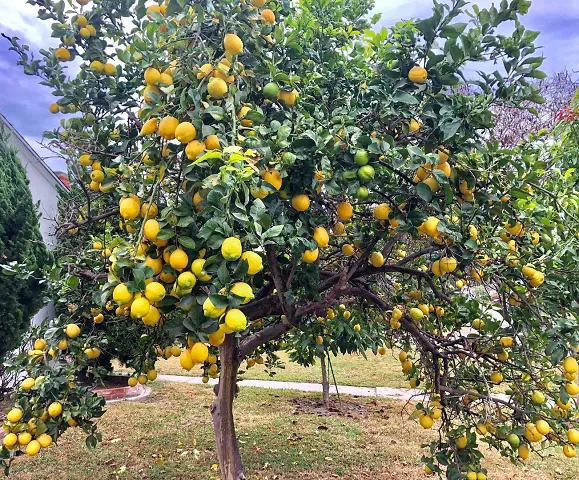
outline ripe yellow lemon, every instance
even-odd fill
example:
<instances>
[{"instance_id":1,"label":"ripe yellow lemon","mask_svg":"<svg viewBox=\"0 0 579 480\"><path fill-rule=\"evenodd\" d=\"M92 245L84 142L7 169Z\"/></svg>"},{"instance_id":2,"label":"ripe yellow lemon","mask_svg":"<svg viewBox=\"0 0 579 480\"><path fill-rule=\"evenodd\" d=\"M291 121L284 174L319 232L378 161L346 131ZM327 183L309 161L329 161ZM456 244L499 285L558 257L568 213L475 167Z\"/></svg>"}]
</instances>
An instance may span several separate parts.
<instances>
[{"instance_id":1,"label":"ripe yellow lemon","mask_svg":"<svg viewBox=\"0 0 579 480\"><path fill-rule=\"evenodd\" d=\"M185 151L186 155L188 159L193 160L197 158L204 150L205 152L206 147L205 142L197 140L193 140L187 144Z\"/></svg>"},{"instance_id":2,"label":"ripe yellow lemon","mask_svg":"<svg viewBox=\"0 0 579 480\"><path fill-rule=\"evenodd\" d=\"M161 283L157 282L152 282L146 285L145 291L145 295L147 299L151 302L156 302L160 301L165 297L166 293L165 287Z\"/></svg>"},{"instance_id":3,"label":"ripe yellow lemon","mask_svg":"<svg viewBox=\"0 0 579 480\"><path fill-rule=\"evenodd\" d=\"M158 221L154 219L147 219L144 225L143 232L146 239L153 242L157 240L157 236L161 230Z\"/></svg>"},{"instance_id":4,"label":"ripe yellow lemon","mask_svg":"<svg viewBox=\"0 0 579 480\"><path fill-rule=\"evenodd\" d=\"M138 381L136 377L130 377L127 382L130 387L135 387L138 383Z\"/></svg>"},{"instance_id":5,"label":"ripe yellow lemon","mask_svg":"<svg viewBox=\"0 0 579 480\"><path fill-rule=\"evenodd\" d=\"M563 452L565 456L569 458L573 458L576 457L576 450L574 446L572 445L565 445L563 448Z\"/></svg>"},{"instance_id":6,"label":"ripe yellow lemon","mask_svg":"<svg viewBox=\"0 0 579 480\"><path fill-rule=\"evenodd\" d=\"M275 16L274 12L270 9L263 9L261 13L262 20L266 23L273 24L271 25L275 24Z\"/></svg>"},{"instance_id":7,"label":"ripe yellow lemon","mask_svg":"<svg viewBox=\"0 0 579 480\"><path fill-rule=\"evenodd\" d=\"M65 328L65 333L69 338L73 339L77 338L80 334L81 330L79 326L75 324L67 324Z\"/></svg>"},{"instance_id":8,"label":"ripe yellow lemon","mask_svg":"<svg viewBox=\"0 0 579 480\"><path fill-rule=\"evenodd\" d=\"M294 106L298 98L298 94L297 90L287 91L289 90L280 89L277 96L280 102L289 107Z\"/></svg>"},{"instance_id":9,"label":"ripe yellow lemon","mask_svg":"<svg viewBox=\"0 0 579 480\"><path fill-rule=\"evenodd\" d=\"M211 97L216 99L220 99L224 98L227 94L228 90L228 86L226 82L222 79L213 77L209 81L207 88L208 93Z\"/></svg>"},{"instance_id":10,"label":"ripe yellow lemon","mask_svg":"<svg viewBox=\"0 0 579 480\"><path fill-rule=\"evenodd\" d=\"M198 258L192 262L191 270L199 280L204 281L206 282L211 280L211 276L207 274L202 273L204 268L205 260L201 258Z\"/></svg>"},{"instance_id":11,"label":"ripe yellow lemon","mask_svg":"<svg viewBox=\"0 0 579 480\"><path fill-rule=\"evenodd\" d=\"M208 348L203 342L197 342L191 347L190 352L191 358L194 363L203 363L206 361L209 354Z\"/></svg>"},{"instance_id":12,"label":"ripe yellow lemon","mask_svg":"<svg viewBox=\"0 0 579 480\"><path fill-rule=\"evenodd\" d=\"M13 433L9 433L4 437L3 442L2 442L5 447L10 450L11 449L18 443L18 439L17 435Z\"/></svg>"},{"instance_id":13,"label":"ripe yellow lemon","mask_svg":"<svg viewBox=\"0 0 579 480\"><path fill-rule=\"evenodd\" d=\"M341 222L336 222L333 227L332 230L333 234L337 236L340 236L344 234L345 232L345 227L343 223Z\"/></svg>"},{"instance_id":14,"label":"ripe yellow lemon","mask_svg":"<svg viewBox=\"0 0 579 480\"><path fill-rule=\"evenodd\" d=\"M340 220L345 221L349 220L352 216L353 214L353 209L352 205L348 202L343 202L338 204L337 209L337 214L340 219Z\"/></svg>"},{"instance_id":15,"label":"ripe yellow lemon","mask_svg":"<svg viewBox=\"0 0 579 480\"><path fill-rule=\"evenodd\" d=\"M144 79L146 84L150 86L156 86L159 82L161 78L161 72L155 68L151 67L150 67L145 70L144 75Z\"/></svg>"},{"instance_id":16,"label":"ripe yellow lemon","mask_svg":"<svg viewBox=\"0 0 579 480\"><path fill-rule=\"evenodd\" d=\"M409 72L408 77L411 82L421 84L425 83L427 79L428 75L426 69L420 66L414 66Z\"/></svg>"},{"instance_id":17,"label":"ripe yellow lemon","mask_svg":"<svg viewBox=\"0 0 579 480\"><path fill-rule=\"evenodd\" d=\"M59 416L62 412L63 408L61 403L59 402L54 402L49 405L48 409L48 413L51 418L54 418Z\"/></svg>"},{"instance_id":18,"label":"ripe yellow lemon","mask_svg":"<svg viewBox=\"0 0 579 480\"><path fill-rule=\"evenodd\" d=\"M71 53L68 49L64 48L59 48L55 51L55 55L57 59L61 62L66 62L70 60L71 58Z\"/></svg>"},{"instance_id":19,"label":"ripe yellow lemon","mask_svg":"<svg viewBox=\"0 0 579 480\"><path fill-rule=\"evenodd\" d=\"M207 149L210 150L220 150L221 148L220 142L218 137L216 136L218 135L210 135L208 136L207 136L204 142Z\"/></svg>"},{"instance_id":20,"label":"ripe yellow lemon","mask_svg":"<svg viewBox=\"0 0 579 480\"><path fill-rule=\"evenodd\" d=\"M154 86L147 86L143 91L143 97L145 102L149 104L153 104L157 101L156 98L158 98L161 94L161 93L160 89Z\"/></svg>"},{"instance_id":21,"label":"ripe yellow lemon","mask_svg":"<svg viewBox=\"0 0 579 480\"><path fill-rule=\"evenodd\" d=\"M279 191L282 185L282 178L280 172L274 169L270 169L265 171L260 174L263 180L273 186L275 190Z\"/></svg>"},{"instance_id":22,"label":"ripe yellow lemon","mask_svg":"<svg viewBox=\"0 0 579 480\"><path fill-rule=\"evenodd\" d=\"M224 240L221 246L221 252L226 261L236 261L241 257L242 253L242 246L241 242L238 238L234 237L229 237Z\"/></svg>"},{"instance_id":23,"label":"ripe yellow lemon","mask_svg":"<svg viewBox=\"0 0 579 480\"><path fill-rule=\"evenodd\" d=\"M9 412L6 417L8 421L12 423L16 423L21 420L21 419L23 415L23 411L17 408L12 408Z\"/></svg>"},{"instance_id":24,"label":"ripe yellow lemon","mask_svg":"<svg viewBox=\"0 0 579 480\"><path fill-rule=\"evenodd\" d=\"M144 218L154 218L157 216L158 212L158 208L156 204L154 203L148 204L150 203L146 202L142 204L141 209L141 216Z\"/></svg>"},{"instance_id":25,"label":"ripe yellow lemon","mask_svg":"<svg viewBox=\"0 0 579 480\"><path fill-rule=\"evenodd\" d=\"M175 138L180 142L185 144L190 142L195 139L196 135L197 135L197 131L195 127L192 123L188 122L180 122L175 130Z\"/></svg>"},{"instance_id":26,"label":"ripe yellow lemon","mask_svg":"<svg viewBox=\"0 0 579 480\"><path fill-rule=\"evenodd\" d=\"M317 244L319 248L324 248L328 247L329 243L329 235L326 229L322 226L318 226L314 229L314 233L313 238L314 240Z\"/></svg>"},{"instance_id":27,"label":"ripe yellow lemon","mask_svg":"<svg viewBox=\"0 0 579 480\"><path fill-rule=\"evenodd\" d=\"M233 56L241 54L243 51L244 46L242 40L235 34L230 33L225 35L223 43L224 48L229 55Z\"/></svg>"},{"instance_id":28,"label":"ripe yellow lemon","mask_svg":"<svg viewBox=\"0 0 579 480\"><path fill-rule=\"evenodd\" d=\"M501 337L499 341L500 345L504 348L508 348L512 347L513 343L513 338L509 336L505 337Z\"/></svg>"},{"instance_id":29,"label":"ripe yellow lemon","mask_svg":"<svg viewBox=\"0 0 579 480\"><path fill-rule=\"evenodd\" d=\"M242 304L246 304L250 302L254 297L253 291L250 285L246 283L242 282L237 282L231 287L230 292L235 295L244 298Z\"/></svg>"},{"instance_id":30,"label":"ripe yellow lemon","mask_svg":"<svg viewBox=\"0 0 579 480\"><path fill-rule=\"evenodd\" d=\"M172 268L179 271L183 270L188 265L189 261L187 253L183 249L178 248L171 253L170 262L169 262Z\"/></svg>"},{"instance_id":31,"label":"ripe yellow lemon","mask_svg":"<svg viewBox=\"0 0 579 480\"><path fill-rule=\"evenodd\" d=\"M18 441L19 445L24 446L28 445L32 440L32 436L31 433L27 432L23 432L19 434L18 435Z\"/></svg>"},{"instance_id":32,"label":"ripe yellow lemon","mask_svg":"<svg viewBox=\"0 0 579 480\"><path fill-rule=\"evenodd\" d=\"M291 203L292 207L299 212L303 212L307 210L310 206L310 200L308 196L304 194L297 194L292 198Z\"/></svg>"},{"instance_id":33,"label":"ripe yellow lemon","mask_svg":"<svg viewBox=\"0 0 579 480\"><path fill-rule=\"evenodd\" d=\"M27 391L31 389L31 388L35 386L35 379L33 378L27 378L23 380L20 386L21 389L25 391Z\"/></svg>"},{"instance_id":34,"label":"ripe yellow lemon","mask_svg":"<svg viewBox=\"0 0 579 480\"><path fill-rule=\"evenodd\" d=\"M209 297L203 302L203 309L205 317L214 318L219 318L226 311L226 307L216 307L212 302Z\"/></svg>"},{"instance_id":35,"label":"ripe yellow lemon","mask_svg":"<svg viewBox=\"0 0 579 480\"><path fill-rule=\"evenodd\" d=\"M242 332L247 326L247 320L245 314L241 310L237 309L230 309L225 316L225 325L229 328L234 332Z\"/></svg>"},{"instance_id":36,"label":"ripe yellow lemon","mask_svg":"<svg viewBox=\"0 0 579 480\"><path fill-rule=\"evenodd\" d=\"M38 454L41 448L41 445L38 440L33 440L27 445L26 450L26 455L30 456L34 456Z\"/></svg>"},{"instance_id":37,"label":"ripe yellow lemon","mask_svg":"<svg viewBox=\"0 0 579 480\"><path fill-rule=\"evenodd\" d=\"M44 433L37 437L37 439L40 444L42 448L47 448L51 445L53 441L51 436L45 433Z\"/></svg>"},{"instance_id":38,"label":"ripe yellow lemon","mask_svg":"<svg viewBox=\"0 0 579 480\"><path fill-rule=\"evenodd\" d=\"M141 208L140 200L135 196L122 197L119 202L120 214L125 220L132 220L138 217L140 213L140 206Z\"/></svg>"},{"instance_id":39,"label":"ripe yellow lemon","mask_svg":"<svg viewBox=\"0 0 579 480\"><path fill-rule=\"evenodd\" d=\"M465 436L461 436L463 437L459 437L456 441L456 444L459 449L465 449L468 443L468 438Z\"/></svg>"},{"instance_id":40,"label":"ripe yellow lemon","mask_svg":"<svg viewBox=\"0 0 579 480\"><path fill-rule=\"evenodd\" d=\"M425 429L429 429L432 428L434 422L432 417L428 415L422 415L420 416L419 421L420 425Z\"/></svg>"},{"instance_id":41,"label":"ripe yellow lemon","mask_svg":"<svg viewBox=\"0 0 579 480\"><path fill-rule=\"evenodd\" d=\"M144 317L149 313L151 306L148 300L144 296L139 298L135 299L131 305L130 310L131 317L140 319Z\"/></svg>"},{"instance_id":42,"label":"ripe yellow lemon","mask_svg":"<svg viewBox=\"0 0 579 480\"><path fill-rule=\"evenodd\" d=\"M318 260L319 254L319 249L317 248L314 250L305 250L302 255L302 260L306 263L313 263Z\"/></svg>"},{"instance_id":43,"label":"ripe yellow lemon","mask_svg":"<svg viewBox=\"0 0 579 480\"><path fill-rule=\"evenodd\" d=\"M385 262L384 258L381 252L372 252L370 255L369 262L370 260L371 265L377 268L379 268L383 266Z\"/></svg>"},{"instance_id":44,"label":"ripe yellow lemon","mask_svg":"<svg viewBox=\"0 0 579 480\"><path fill-rule=\"evenodd\" d=\"M127 304L131 302L133 298L133 294L129 291L127 286L123 282L114 288L113 293L113 300L119 305L123 305Z\"/></svg>"},{"instance_id":45,"label":"ripe yellow lemon","mask_svg":"<svg viewBox=\"0 0 579 480\"><path fill-rule=\"evenodd\" d=\"M209 343L213 346L218 346L222 344L225 339L225 334L226 333L221 330L216 331L216 332L209 334L208 339L209 339Z\"/></svg>"},{"instance_id":46,"label":"ripe yellow lemon","mask_svg":"<svg viewBox=\"0 0 579 480\"><path fill-rule=\"evenodd\" d=\"M191 356L191 353L189 349L184 349L182 353L180 353L180 363L181 367L187 370L191 370L194 366L194 362Z\"/></svg>"},{"instance_id":47,"label":"ripe yellow lemon","mask_svg":"<svg viewBox=\"0 0 579 480\"><path fill-rule=\"evenodd\" d=\"M573 444L579 444L579 430L573 428L569 430L568 429L567 436L568 440Z\"/></svg>"},{"instance_id":48,"label":"ripe yellow lemon","mask_svg":"<svg viewBox=\"0 0 579 480\"><path fill-rule=\"evenodd\" d=\"M151 305L148 313L143 317L141 319L144 324L148 326L155 326L159 323L160 319L160 312L155 306Z\"/></svg>"},{"instance_id":49,"label":"ripe yellow lemon","mask_svg":"<svg viewBox=\"0 0 579 480\"><path fill-rule=\"evenodd\" d=\"M179 125L179 121L175 117L169 116L165 116L167 117L162 118L159 123L158 130L159 135L167 140L172 140L176 138L176 130Z\"/></svg>"},{"instance_id":50,"label":"ripe yellow lemon","mask_svg":"<svg viewBox=\"0 0 579 480\"><path fill-rule=\"evenodd\" d=\"M150 256L147 256L145 260L145 265L151 267L153 270L154 275L158 275L161 273L163 265L163 260L161 257L157 258L154 258Z\"/></svg>"},{"instance_id":51,"label":"ripe yellow lemon","mask_svg":"<svg viewBox=\"0 0 579 480\"><path fill-rule=\"evenodd\" d=\"M189 272L184 272L179 275L177 279L177 283L180 288L186 289L190 289L196 285L197 279L196 277L193 273Z\"/></svg>"},{"instance_id":52,"label":"ripe yellow lemon","mask_svg":"<svg viewBox=\"0 0 579 480\"><path fill-rule=\"evenodd\" d=\"M117 69L115 65L111 63L106 63L104 67L104 74L107 76L116 76L117 72Z\"/></svg>"},{"instance_id":53,"label":"ripe yellow lemon","mask_svg":"<svg viewBox=\"0 0 579 480\"><path fill-rule=\"evenodd\" d=\"M263 261L261 257L258 253L250 251L242 253L241 259L247 261L248 265L248 275L254 275L260 272L263 268Z\"/></svg>"},{"instance_id":54,"label":"ripe yellow lemon","mask_svg":"<svg viewBox=\"0 0 579 480\"><path fill-rule=\"evenodd\" d=\"M567 357L564 362L563 365L564 370L568 373L577 373L579 366L576 359L572 357Z\"/></svg>"},{"instance_id":55,"label":"ripe yellow lemon","mask_svg":"<svg viewBox=\"0 0 579 480\"><path fill-rule=\"evenodd\" d=\"M540 419L542 420L538 420L535 424L535 427L538 432L543 435L547 435L550 431L550 427L548 423L544 420ZM579 436L578 439L579 441Z\"/></svg>"},{"instance_id":56,"label":"ripe yellow lemon","mask_svg":"<svg viewBox=\"0 0 579 480\"><path fill-rule=\"evenodd\" d=\"M342 253L346 256L350 256L354 254L354 248L352 244L344 244L342 247Z\"/></svg>"},{"instance_id":57,"label":"ripe yellow lemon","mask_svg":"<svg viewBox=\"0 0 579 480\"><path fill-rule=\"evenodd\" d=\"M388 204L384 203L383 203L381 204L380 204L374 208L374 217L379 220L387 220L389 216L390 212L390 208Z\"/></svg>"}]
</instances>

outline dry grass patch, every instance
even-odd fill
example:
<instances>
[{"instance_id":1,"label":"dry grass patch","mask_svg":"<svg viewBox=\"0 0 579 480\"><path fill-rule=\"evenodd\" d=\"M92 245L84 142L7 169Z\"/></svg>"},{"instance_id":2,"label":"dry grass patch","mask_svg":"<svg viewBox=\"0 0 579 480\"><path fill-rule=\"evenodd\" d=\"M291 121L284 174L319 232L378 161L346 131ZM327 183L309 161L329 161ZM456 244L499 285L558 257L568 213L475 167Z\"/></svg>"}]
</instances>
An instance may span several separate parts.
<instances>
[{"instance_id":1,"label":"dry grass patch","mask_svg":"<svg viewBox=\"0 0 579 480\"><path fill-rule=\"evenodd\" d=\"M242 387L235 409L241 448L249 479L259 480L381 479L399 479L412 480L425 478L419 459L421 455L420 443L432 439L437 432L423 430L402 411L403 402L362 398L344 398L345 415L316 415L316 395ZM110 405L106 414L98 423L104 440L94 451L86 449L82 432L73 430L66 434L59 443L33 458L20 458L15 462L14 477L20 480L36 480L40 478L56 478L64 480L107 479L184 479L217 480L219 476L215 469L216 459L211 421L208 409L213 397L211 389L205 386L156 382L153 386L153 395L148 402L126 402ZM486 463L490 472L489 479L516 479L520 478L569 480L579 478L577 461L564 461L561 452L554 452L541 464L536 458L526 467L514 466L492 453Z\"/></svg>"}]
</instances>

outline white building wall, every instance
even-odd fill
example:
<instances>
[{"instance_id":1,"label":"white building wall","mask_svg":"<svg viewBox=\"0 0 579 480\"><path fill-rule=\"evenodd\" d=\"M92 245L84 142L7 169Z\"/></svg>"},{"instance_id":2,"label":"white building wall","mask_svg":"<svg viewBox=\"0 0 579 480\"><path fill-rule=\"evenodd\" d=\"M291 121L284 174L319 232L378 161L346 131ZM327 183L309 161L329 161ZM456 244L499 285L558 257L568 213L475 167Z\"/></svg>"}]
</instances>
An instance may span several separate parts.
<instances>
[{"instance_id":1,"label":"white building wall","mask_svg":"<svg viewBox=\"0 0 579 480\"><path fill-rule=\"evenodd\" d=\"M65 188L63 184L19 133L13 127L4 116L0 114L0 123L4 125L5 133L9 135L9 141L18 151L18 156L26 170L29 181L29 186L34 202L39 204L38 208L39 214L40 231L44 241L51 251L56 245L56 239L54 235L55 225L54 221L57 217L59 189ZM54 305L50 303L41 309L32 320L32 325L38 325L45 319L54 317Z\"/></svg>"}]
</instances>

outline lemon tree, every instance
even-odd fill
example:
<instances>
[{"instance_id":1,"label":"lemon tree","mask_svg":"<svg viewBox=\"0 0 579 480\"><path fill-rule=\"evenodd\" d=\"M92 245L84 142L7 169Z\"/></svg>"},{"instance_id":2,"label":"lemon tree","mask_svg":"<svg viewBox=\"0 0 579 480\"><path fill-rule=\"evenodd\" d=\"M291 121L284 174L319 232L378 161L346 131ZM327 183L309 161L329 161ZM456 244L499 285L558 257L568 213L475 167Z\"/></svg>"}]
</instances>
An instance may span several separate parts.
<instances>
[{"instance_id":1,"label":"lemon tree","mask_svg":"<svg viewBox=\"0 0 579 480\"><path fill-rule=\"evenodd\" d=\"M515 0L484 10L460 0L435 3L431 17L378 30L370 1L327 2L303 0L297 6L285 1L199 1L89 0L66 2L31 0L61 45L34 55L15 38L9 40L26 74L39 76L56 97L46 114L63 115L59 128L45 134L47 146L66 159L80 201L58 227L59 235L83 235L82 254L58 258L59 273L49 277L65 310L34 333L34 347L10 363L26 380L14 394L14 408L23 413L4 424L8 434L28 432L33 439L27 446L8 435L0 456L6 467L18 453L38 454L68 428L84 428L91 446L99 439L92 419L102 414L103 402L76 379L81 371L100 375L96 362L102 353L126 351L132 386L156 379L155 359L177 356L182 368L220 379L211 411L222 479L245 479L232 413L241 361L280 347L283 337L344 304L353 304L373 328L401 349L401 370L426 393L412 416L425 428L439 428L442 440L425 446L425 471L452 479L486 478L478 446L484 443L516 461L550 443L560 445L566 456L575 456L575 393L577 329L577 146L573 105L549 136L535 135L511 150L490 141L494 106L527 106L542 100L531 79L544 77L535 43L538 33L525 29L521 21L531 2ZM60 414L50 417L49 408L56 401L63 407Z\"/></svg>"}]
</instances>

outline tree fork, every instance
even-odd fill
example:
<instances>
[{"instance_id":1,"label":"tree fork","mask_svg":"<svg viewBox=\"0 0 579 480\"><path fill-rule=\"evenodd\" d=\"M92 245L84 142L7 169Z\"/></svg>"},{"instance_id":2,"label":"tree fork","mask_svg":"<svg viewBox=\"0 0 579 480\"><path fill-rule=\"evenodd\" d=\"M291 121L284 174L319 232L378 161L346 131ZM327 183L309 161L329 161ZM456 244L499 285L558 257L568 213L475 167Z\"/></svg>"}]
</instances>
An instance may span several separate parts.
<instances>
[{"instance_id":1,"label":"tree fork","mask_svg":"<svg viewBox=\"0 0 579 480\"><path fill-rule=\"evenodd\" d=\"M237 356L237 338L233 335L227 335L223 344L219 347L221 363L221 369L219 382L214 389L216 397L210 408L213 422L216 444L216 449L222 476L222 480L246 480L235 430L233 411L233 402L237 393L237 375L239 367L239 362Z\"/></svg>"}]
</instances>

